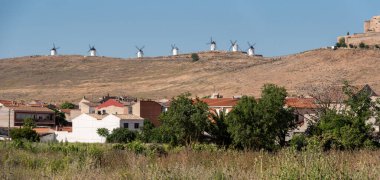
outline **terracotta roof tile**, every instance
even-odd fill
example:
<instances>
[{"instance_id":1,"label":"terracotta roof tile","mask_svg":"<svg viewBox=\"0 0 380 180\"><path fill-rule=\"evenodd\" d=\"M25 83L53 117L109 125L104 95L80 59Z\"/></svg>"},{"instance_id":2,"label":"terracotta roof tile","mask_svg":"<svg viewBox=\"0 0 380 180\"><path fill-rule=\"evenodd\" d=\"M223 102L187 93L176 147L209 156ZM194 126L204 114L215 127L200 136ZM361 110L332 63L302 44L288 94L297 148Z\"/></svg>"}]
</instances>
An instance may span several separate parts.
<instances>
[{"instance_id":1,"label":"terracotta roof tile","mask_svg":"<svg viewBox=\"0 0 380 180\"><path fill-rule=\"evenodd\" d=\"M303 108L312 109L317 108L317 106L315 102L316 100L313 98L303 98L291 97L284 100L286 101L286 105L290 107L297 108Z\"/></svg>"},{"instance_id":2,"label":"terracotta roof tile","mask_svg":"<svg viewBox=\"0 0 380 180\"><path fill-rule=\"evenodd\" d=\"M240 99L232 98L224 98L210 99L206 98L204 99L199 99L204 102L209 105L207 106L214 107L222 107L220 106L227 107L232 107L236 105Z\"/></svg>"},{"instance_id":3,"label":"terracotta roof tile","mask_svg":"<svg viewBox=\"0 0 380 180\"><path fill-rule=\"evenodd\" d=\"M122 107L123 107L125 106L121 103L113 99L110 99L105 102L97 106L96 109L99 109L111 106Z\"/></svg>"}]
</instances>

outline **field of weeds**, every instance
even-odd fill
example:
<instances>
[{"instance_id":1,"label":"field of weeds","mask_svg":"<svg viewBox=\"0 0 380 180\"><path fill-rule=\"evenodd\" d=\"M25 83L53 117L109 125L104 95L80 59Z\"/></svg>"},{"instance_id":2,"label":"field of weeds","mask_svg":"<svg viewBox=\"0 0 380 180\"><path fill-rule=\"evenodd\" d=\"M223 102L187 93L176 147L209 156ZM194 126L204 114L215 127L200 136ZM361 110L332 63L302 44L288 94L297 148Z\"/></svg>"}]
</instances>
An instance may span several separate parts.
<instances>
[{"instance_id":1,"label":"field of weeds","mask_svg":"<svg viewBox=\"0 0 380 180\"><path fill-rule=\"evenodd\" d=\"M285 149L275 153L228 150L219 149L211 145L196 145L188 148L182 147L171 148L167 146L162 147L139 144L103 144L73 144L57 143L49 144L35 143L9 142L0 144L1 179L380 179L380 151L365 150L361 151L347 151L343 152L337 151L323 152L311 150L300 152L290 149Z\"/></svg>"}]
</instances>

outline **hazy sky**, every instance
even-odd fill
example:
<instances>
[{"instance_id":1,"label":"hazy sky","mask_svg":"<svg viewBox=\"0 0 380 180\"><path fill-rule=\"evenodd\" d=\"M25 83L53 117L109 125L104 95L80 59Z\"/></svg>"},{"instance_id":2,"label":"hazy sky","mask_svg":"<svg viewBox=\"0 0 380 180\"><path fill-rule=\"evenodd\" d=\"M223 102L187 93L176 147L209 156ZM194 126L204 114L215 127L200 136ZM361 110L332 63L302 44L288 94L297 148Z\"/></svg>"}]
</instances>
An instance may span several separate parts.
<instances>
[{"instance_id":1,"label":"hazy sky","mask_svg":"<svg viewBox=\"0 0 380 180\"><path fill-rule=\"evenodd\" d=\"M334 44L337 36L352 32L363 32L363 21L375 15L380 15L380 0L236 0L106 0L0 0L0 58L33 55L47 55L53 43L60 47L58 54L87 54L89 44L94 44L100 56L127 57L134 57L136 53L135 45L146 45L145 52L146 56L168 55L171 49L170 45L175 43L180 48L180 52L189 52L210 49L206 44L211 36L217 41L218 49L229 49L229 40L237 40L243 50L247 49L247 41L257 43L256 48L257 52L266 56L284 55Z\"/></svg>"}]
</instances>

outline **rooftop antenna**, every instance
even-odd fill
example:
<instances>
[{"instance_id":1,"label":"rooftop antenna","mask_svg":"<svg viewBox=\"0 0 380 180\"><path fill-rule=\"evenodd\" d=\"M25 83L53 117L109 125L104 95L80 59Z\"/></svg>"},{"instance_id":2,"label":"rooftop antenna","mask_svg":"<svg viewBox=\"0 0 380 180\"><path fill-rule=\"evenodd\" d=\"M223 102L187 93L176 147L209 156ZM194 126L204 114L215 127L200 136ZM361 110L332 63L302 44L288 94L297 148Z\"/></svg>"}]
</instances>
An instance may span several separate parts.
<instances>
[{"instance_id":1,"label":"rooftop antenna","mask_svg":"<svg viewBox=\"0 0 380 180\"><path fill-rule=\"evenodd\" d=\"M206 44L210 45L210 50L212 51L216 51L216 43L211 36L210 41L210 42Z\"/></svg>"},{"instance_id":2,"label":"rooftop antenna","mask_svg":"<svg viewBox=\"0 0 380 180\"><path fill-rule=\"evenodd\" d=\"M59 48L58 46L57 48L53 42L53 47L50 51L50 55L52 56L56 56L57 55L57 51Z\"/></svg>"},{"instance_id":3,"label":"rooftop antenna","mask_svg":"<svg viewBox=\"0 0 380 180\"><path fill-rule=\"evenodd\" d=\"M232 49L232 52L237 52L239 49L239 47L237 43L237 40L234 41L230 40L231 45L229 49L231 51Z\"/></svg>"},{"instance_id":4,"label":"rooftop antenna","mask_svg":"<svg viewBox=\"0 0 380 180\"><path fill-rule=\"evenodd\" d=\"M95 46L93 46L89 45L89 51L88 51L90 54L90 56L96 56L96 51Z\"/></svg>"},{"instance_id":5,"label":"rooftop antenna","mask_svg":"<svg viewBox=\"0 0 380 180\"><path fill-rule=\"evenodd\" d=\"M173 56L177 56L179 51L179 48L174 44L175 45L171 45L172 49L172 54Z\"/></svg>"},{"instance_id":6,"label":"rooftop antenna","mask_svg":"<svg viewBox=\"0 0 380 180\"><path fill-rule=\"evenodd\" d=\"M249 42L247 42L249 47L247 51L248 56L254 56L255 54L255 47L256 43L252 44Z\"/></svg>"},{"instance_id":7,"label":"rooftop antenna","mask_svg":"<svg viewBox=\"0 0 380 180\"><path fill-rule=\"evenodd\" d=\"M144 46L140 48L137 46L135 46L138 51L137 54L137 58L143 58L144 54L143 49L146 47Z\"/></svg>"}]
</instances>

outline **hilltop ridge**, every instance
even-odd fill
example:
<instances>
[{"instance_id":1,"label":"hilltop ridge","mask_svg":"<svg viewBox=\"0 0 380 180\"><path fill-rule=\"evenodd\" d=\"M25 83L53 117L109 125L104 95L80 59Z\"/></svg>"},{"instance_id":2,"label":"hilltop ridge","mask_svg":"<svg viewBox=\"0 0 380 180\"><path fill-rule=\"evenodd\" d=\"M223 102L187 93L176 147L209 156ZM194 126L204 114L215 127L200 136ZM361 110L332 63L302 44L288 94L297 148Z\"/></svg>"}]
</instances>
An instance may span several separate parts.
<instances>
[{"instance_id":1,"label":"hilltop ridge","mask_svg":"<svg viewBox=\"0 0 380 180\"><path fill-rule=\"evenodd\" d=\"M346 79L355 84L369 84L376 89L380 89L379 67L380 63L380 50L344 49L335 50L323 49L318 49L292 55L272 58L268 57L250 57L242 53L220 52L199 52L200 61L192 63L190 54L180 55L176 57L169 56L142 58L144 59L128 59L105 57L86 57L77 55L67 56L35 56L4 59L0 60L0 98L21 100L40 99L53 102L70 101L78 101L82 96L93 97L98 97L108 93L118 95L130 95L145 98L168 98L187 91L199 97L211 94L215 90L226 96L240 95L244 94L259 96L260 89L264 83L274 83L286 87L290 94L297 94L299 88L321 83L336 83Z\"/></svg>"}]
</instances>

